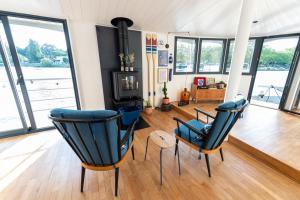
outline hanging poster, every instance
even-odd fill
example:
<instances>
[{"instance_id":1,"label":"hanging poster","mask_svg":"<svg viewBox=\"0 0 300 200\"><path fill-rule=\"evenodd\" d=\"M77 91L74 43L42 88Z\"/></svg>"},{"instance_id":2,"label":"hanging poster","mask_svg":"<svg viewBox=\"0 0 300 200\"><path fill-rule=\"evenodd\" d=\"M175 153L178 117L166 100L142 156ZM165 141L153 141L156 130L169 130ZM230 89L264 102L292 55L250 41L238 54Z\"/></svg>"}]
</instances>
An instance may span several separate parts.
<instances>
[{"instance_id":1,"label":"hanging poster","mask_svg":"<svg viewBox=\"0 0 300 200\"><path fill-rule=\"evenodd\" d=\"M158 50L158 66L161 67L167 67L168 65L168 50Z\"/></svg>"},{"instance_id":2,"label":"hanging poster","mask_svg":"<svg viewBox=\"0 0 300 200\"><path fill-rule=\"evenodd\" d=\"M158 71L158 83L161 83L168 82L168 69L166 68L159 68Z\"/></svg>"}]
</instances>

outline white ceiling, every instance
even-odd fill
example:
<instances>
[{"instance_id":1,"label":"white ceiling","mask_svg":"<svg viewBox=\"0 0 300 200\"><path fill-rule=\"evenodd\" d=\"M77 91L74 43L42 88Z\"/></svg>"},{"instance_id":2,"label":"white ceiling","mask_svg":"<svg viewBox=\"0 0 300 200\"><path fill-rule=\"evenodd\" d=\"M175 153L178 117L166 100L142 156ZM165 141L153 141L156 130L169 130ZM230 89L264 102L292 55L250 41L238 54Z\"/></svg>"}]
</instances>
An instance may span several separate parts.
<instances>
[{"instance_id":1,"label":"white ceiling","mask_svg":"<svg viewBox=\"0 0 300 200\"><path fill-rule=\"evenodd\" d=\"M242 0L140 0L21 0L0 0L0 10L4 10L46 16L79 20L89 20L101 25L110 25L110 20L115 17L122 16L131 18L134 22L134 29L162 32L167 32L188 31L195 35L214 37L230 37L235 35L239 17L241 4ZM300 32L300 4L299 0L258 0L257 8L255 12L255 19L260 22L252 25L252 36L269 35Z\"/></svg>"}]
</instances>

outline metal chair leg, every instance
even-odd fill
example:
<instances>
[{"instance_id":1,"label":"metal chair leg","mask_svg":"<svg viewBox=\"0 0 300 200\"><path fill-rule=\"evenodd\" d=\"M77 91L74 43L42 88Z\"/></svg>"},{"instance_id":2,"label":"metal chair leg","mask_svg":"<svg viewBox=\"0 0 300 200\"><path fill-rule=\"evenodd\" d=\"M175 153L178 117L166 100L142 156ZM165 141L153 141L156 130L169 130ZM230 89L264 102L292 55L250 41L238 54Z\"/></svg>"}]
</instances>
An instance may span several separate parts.
<instances>
[{"instance_id":1,"label":"metal chair leg","mask_svg":"<svg viewBox=\"0 0 300 200\"><path fill-rule=\"evenodd\" d=\"M81 192L83 192L84 183L85 175L85 169L86 168L82 167L81 172Z\"/></svg>"},{"instance_id":2,"label":"metal chair leg","mask_svg":"<svg viewBox=\"0 0 300 200\"><path fill-rule=\"evenodd\" d=\"M209 176L210 177L211 177L211 173L210 169L209 158L208 154L205 154L206 163Z\"/></svg>"},{"instance_id":3,"label":"metal chair leg","mask_svg":"<svg viewBox=\"0 0 300 200\"><path fill-rule=\"evenodd\" d=\"M179 148L177 143L176 145L177 153L178 159L178 163L179 175L181 175L181 170L180 161Z\"/></svg>"},{"instance_id":4,"label":"metal chair leg","mask_svg":"<svg viewBox=\"0 0 300 200\"><path fill-rule=\"evenodd\" d=\"M221 147L219 150L220 152L222 162L223 160L224 162L223 152Z\"/></svg>"},{"instance_id":5,"label":"metal chair leg","mask_svg":"<svg viewBox=\"0 0 300 200\"><path fill-rule=\"evenodd\" d=\"M118 186L119 172L119 168L115 168L115 196L118 196Z\"/></svg>"},{"instance_id":6,"label":"metal chair leg","mask_svg":"<svg viewBox=\"0 0 300 200\"><path fill-rule=\"evenodd\" d=\"M162 150L163 150L161 147L160 154L160 183L162 186Z\"/></svg>"},{"instance_id":7,"label":"metal chair leg","mask_svg":"<svg viewBox=\"0 0 300 200\"><path fill-rule=\"evenodd\" d=\"M144 160L146 160L147 152L149 139L151 137L149 136L148 135L146 145L146 149L145 153Z\"/></svg>"},{"instance_id":8,"label":"metal chair leg","mask_svg":"<svg viewBox=\"0 0 300 200\"><path fill-rule=\"evenodd\" d=\"M177 139L176 139L175 152L175 156L176 156L178 149L178 144L179 140Z\"/></svg>"},{"instance_id":9,"label":"metal chair leg","mask_svg":"<svg viewBox=\"0 0 300 200\"><path fill-rule=\"evenodd\" d=\"M132 156L133 160L135 160L134 149L134 145L132 145L131 152L132 152Z\"/></svg>"}]
</instances>

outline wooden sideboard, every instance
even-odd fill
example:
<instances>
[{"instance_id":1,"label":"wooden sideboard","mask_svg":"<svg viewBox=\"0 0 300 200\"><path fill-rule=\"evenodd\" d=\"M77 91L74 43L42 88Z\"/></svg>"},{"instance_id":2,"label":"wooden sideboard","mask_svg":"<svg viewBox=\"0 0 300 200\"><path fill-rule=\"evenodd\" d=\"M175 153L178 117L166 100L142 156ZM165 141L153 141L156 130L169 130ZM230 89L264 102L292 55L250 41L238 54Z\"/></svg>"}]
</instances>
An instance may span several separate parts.
<instances>
[{"instance_id":1,"label":"wooden sideboard","mask_svg":"<svg viewBox=\"0 0 300 200\"><path fill-rule=\"evenodd\" d=\"M197 85L193 84L192 85L192 93L191 91L192 100L196 102L196 103L199 101L223 101L225 96L225 93L226 89L197 89Z\"/></svg>"}]
</instances>

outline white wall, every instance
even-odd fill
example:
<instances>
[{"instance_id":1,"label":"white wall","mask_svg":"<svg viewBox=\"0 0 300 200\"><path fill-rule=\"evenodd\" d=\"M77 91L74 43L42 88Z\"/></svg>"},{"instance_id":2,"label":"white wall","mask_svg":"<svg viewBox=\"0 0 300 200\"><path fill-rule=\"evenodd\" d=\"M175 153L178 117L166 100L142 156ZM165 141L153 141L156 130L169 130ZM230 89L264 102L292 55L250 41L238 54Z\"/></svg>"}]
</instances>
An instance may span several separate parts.
<instances>
[{"instance_id":1,"label":"white wall","mask_svg":"<svg viewBox=\"0 0 300 200\"><path fill-rule=\"evenodd\" d=\"M68 20L68 23L70 34L72 50L75 64L76 75L79 92L80 100L82 109L104 109L104 102L102 80L101 76L100 63L98 51L98 46L96 33L95 22L88 21L72 20Z\"/></svg>"}]
</instances>

